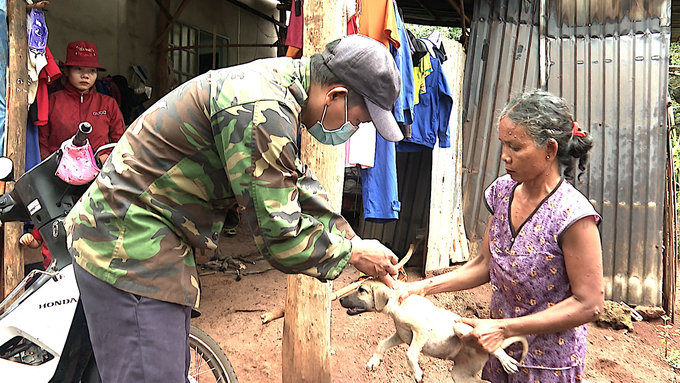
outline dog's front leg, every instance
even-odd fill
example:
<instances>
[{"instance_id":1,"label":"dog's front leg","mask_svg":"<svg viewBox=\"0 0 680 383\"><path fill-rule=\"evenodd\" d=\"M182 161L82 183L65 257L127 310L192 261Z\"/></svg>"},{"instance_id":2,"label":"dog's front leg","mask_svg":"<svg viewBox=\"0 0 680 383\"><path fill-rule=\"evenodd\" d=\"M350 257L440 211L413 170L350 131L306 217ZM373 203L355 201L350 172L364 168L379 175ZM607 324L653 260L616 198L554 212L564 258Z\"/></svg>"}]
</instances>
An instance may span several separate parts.
<instances>
[{"instance_id":1,"label":"dog's front leg","mask_svg":"<svg viewBox=\"0 0 680 383\"><path fill-rule=\"evenodd\" d=\"M418 359L423 347L429 339L431 330L413 331L413 338L410 344L409 348L407 352L407 357L408 363L411 369L414 373L414 377L417 382L421 382L423 378L423 374L422 370L419 366Z\"/></svg>"},{"instance_id":2,"label":"dog's front leg","mask_svg":"<svg viewBox=\"0 0 680 383\"><path fill-rule=\"evenodd\" d=\"M380 342L379 343L374 354L367 364L366 369L370 371L374 371L380 364L382 360L384 354L386 350L387 350L404 342L403 341L396 332L394 334Z\"/></svg>"}]
</instances>

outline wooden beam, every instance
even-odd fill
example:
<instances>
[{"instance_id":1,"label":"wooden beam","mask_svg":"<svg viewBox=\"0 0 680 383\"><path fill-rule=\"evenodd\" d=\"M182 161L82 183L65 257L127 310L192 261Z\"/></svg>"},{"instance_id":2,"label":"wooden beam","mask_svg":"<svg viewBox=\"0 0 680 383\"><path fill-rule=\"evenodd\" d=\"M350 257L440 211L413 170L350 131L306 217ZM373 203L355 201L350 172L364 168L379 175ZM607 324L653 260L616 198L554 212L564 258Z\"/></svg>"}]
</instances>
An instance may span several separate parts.
<instances>
[{"instance_id":1,"label":"wooden beam","mask_svg":"<svg viewBox=\"0 0 680 383\"><path fill-rule=\"evenodd\" d=\"M158 47L162 43L164 39L167 39L167 34L181 14L186 6L190 0L183 0L175 13L167 24L165 28L159 35L156 41L154 42L153 47ZM161 1L163 0L158 0Z\"/></svg>"},{"instance_id":2,"label":"wooden beam","mask_svg":"<svg viewBox=\"0 0 680 383\"><path fill-rule=\"evenodd\" d=\"M156 78L154 95L158 98L163 97L169 90L168 80L169 78L168 55L167 51L161 51L156 53ZM163 37L163 32L165 31L170 19L162 12L160 12L158 18L157 31L159 38ZM166 8L170 6L170 0L157 0ZM165 35L166 40L167 42L167 35Z\"/></svg>"},{"instance_id":3,"label":"wooden beam","mask_svg":"<svg viewBox=\"0 0 680 383\"><path fill-rule=\"evenodd\" d=\"M217 26L215 23L213 26L213 33L212 52L212 67L211 67L214 71L216 68L216 48L217 30Z\"/></svg>"},{"instance_id":4,"label":"wooden beam","mask_svg":"<svg viewBox=\"0 0 680 383\"><path fill-rule=\"evenodd\" d=\"M439 17L435 15L431 9L427 6L420 0L416 0L416 1L432 18L439 23L440 21Z\"/></svg>"},{"instance_id":5,"label":"wooden beam","mask_svg":"<svg viewBox=\"0 0 680 383\"><path fill-rule=\"evenodd\" d=\"M284 322L282 352L282 383L327 383L331 382L330 357L330 297L332 293L332 283L320 283L316 278L300 275L288 275ZM346 27L343 22L344 1L328 0L304 0L304 18L305 32L303 49L307 57L322 51L326 43L342 36ZM323 145L303 130L301 140L301 160L310 167L324 186L336 211L340 211L344 170L344 146L335 147Z\"/></svg>"},{"instance_id":6,"label":"wooden beam","mask_svg":"<svg viewBox=\"0 0 680 383\"><path fill-rule=\"evenodd\" d=\"M286 41L287 31L288 28L279 27L277 30L278 44L277 56L282 57L286 55L287 47L285 44ZM287 9L290 9L290 2L286 8L282 8L278 7L282 4L276 5L279 10L279 20L286 20L286 15Z\"/></svg>"},{"instance_id":7,"label":"wooden beam","mask_svg":"<svg viewBox=\"0 0 680 383\"><path fill-rule=\"evenodd\" d=\"M9 57L7 93L6 102L7 106L6 123L6 155L13 160L16 179L22 174L25 168L26 126L28 114L28 83L27 62L28 58L26 16L27 12L25 0L7 0L7 11L9 46ZM3 259L5 276L3 290L3 297L10 292L24 277L24 256L18 240L23 233L22 222L10 222L3 225L4 235L4 244ZM9 185L7 189L11 189L14 185Z\"/></svg>"},{"instance_id":8,"label":"wooden beam","mask_svg":"<svg viewBox=\"0 0 680 383\"><path fill-rule=\"evenodd\" d=\"M213 48L213 44L204 44L202 45L192 45L186 46L168 47L163 49L159 49L155 50L156 53L163 52L167 52L185 49ZM218 44L214 45L215 48L228 47L234 48L235 47L277 47L278 42L267 44Z\"/></svg>"},{"instance_id":9,"label":"wooden beam","mask_svg":"<svg viewBox=\"0 0 680 383\"><path fill-rule=\"evenodd\" d=\"M172 19L172 15L169 11L167 7L160 1L162 0L155 0L155 1L159 7L160 11L164 13L168 20Z\"/></svg>"},{"instance_id":10,"label":"wooden beam","mask_svg":"<svg viewBox=\"0 0 680 383\"><path fill-rule=\"evenodd\" d=\"M464 4L461 0L461 5L457 4L456 4L454 0L446 0L449 4L454 10L458 12L461 17L462 23L462 28L466 28L466 25L470 25L470 21L468 17L465 15L464 10L460 7Z\"/></svg>"},{"instance_id":11,"label":"wooden beam","mask_svg":"<svg viewBox=\"0 0 680 383\"><path fill-rule=\"evenodd\" d=\"M285 23L275 19L274 18L263 13L245 4L244 4L237 0L225 0L228 2L253 14L266 20L271 22L280 27L287 28L287 26Z\"/></svg>"}]
</instances>

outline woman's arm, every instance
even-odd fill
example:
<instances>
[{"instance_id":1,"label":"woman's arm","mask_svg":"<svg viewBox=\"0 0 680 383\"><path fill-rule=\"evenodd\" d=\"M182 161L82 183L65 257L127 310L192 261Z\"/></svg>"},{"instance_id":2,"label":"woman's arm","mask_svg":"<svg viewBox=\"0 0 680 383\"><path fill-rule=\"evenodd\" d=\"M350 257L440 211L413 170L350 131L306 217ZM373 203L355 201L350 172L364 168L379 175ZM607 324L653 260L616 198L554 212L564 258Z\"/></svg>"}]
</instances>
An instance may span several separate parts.
<instances>
[{"instance_id":1,"label":"woman's arm","mask_svg":"<svg viewBox=\"0 0 680 383\"><path fill-rule=\"evenodd\" d=\"M489 271L489 263L491 258L489 242L489 227L488 224L479 255L469 261L461 267L451 272L408 284L400 296L400 302L411 294L422 295L427 295L445 292L456 291L473 288L482 285L490 280ZM492 220L491 215L488 222Z\"/></svg>"},{"instance_id":2,"label":"woman's arm","mask_svg":"<svg viewBox=\"0 0 680 383\"><path fill-rule=\"evenodd\" d=\"M597 319L602 311L604 302L604 296L602 262L602 255L600 237L593 216L588 216L581 219L572 225L563 235L562 244L567 273L571 287L572 296L543 311L523 317L492 320L461 319L461 322L469 324L475 327L473 331L462 339L465 341L474 340L487 352L494 352L503 340L511 336L531 334L543 334L563 331L592 321Z\"/></svg>"}]
</instances>

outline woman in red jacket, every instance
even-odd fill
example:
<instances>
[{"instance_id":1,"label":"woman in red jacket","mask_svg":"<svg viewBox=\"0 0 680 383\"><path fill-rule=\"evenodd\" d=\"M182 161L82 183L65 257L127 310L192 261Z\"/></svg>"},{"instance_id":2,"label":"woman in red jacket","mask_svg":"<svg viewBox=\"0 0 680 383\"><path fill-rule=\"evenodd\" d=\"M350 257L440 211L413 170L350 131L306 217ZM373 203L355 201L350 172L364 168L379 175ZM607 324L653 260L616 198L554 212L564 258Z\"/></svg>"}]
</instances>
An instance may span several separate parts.
<instances>
[{"instance_id":1,"label":"woman in red jacket","mask_svg":"<svg viewBox=\"0 0 680 383\"><path fill-rule=\"evenodd\" d=\"M106 69L98 64L97 48L95 44L85 41L77 41L68 44L65 66L65 75L68 81L63 90L54 93L49 96L49 116L48 123L39 130L40 155L44 159L59 148L61 143L73 136L77 130L80 123L88 121L94 129L88 138L94 151L104 144L117 142L125 128L122 115L116 101L112 97L95 92L94 85L97 78L98 71ZM104 162L109 154L104 154L99 157Z\"/></svg>"}]
</instances>

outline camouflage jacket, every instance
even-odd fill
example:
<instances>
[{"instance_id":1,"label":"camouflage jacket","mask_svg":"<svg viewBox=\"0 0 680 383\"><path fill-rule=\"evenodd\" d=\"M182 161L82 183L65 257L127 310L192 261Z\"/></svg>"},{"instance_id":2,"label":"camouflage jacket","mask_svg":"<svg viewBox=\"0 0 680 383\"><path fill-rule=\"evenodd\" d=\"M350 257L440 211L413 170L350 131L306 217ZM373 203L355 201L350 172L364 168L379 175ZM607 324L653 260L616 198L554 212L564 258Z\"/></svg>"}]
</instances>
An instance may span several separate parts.
<instances>
[{"instance_id":1,"label":"camouflage jacket","mask_svg":"<svg viewBox=\"0 0 680 383\"><path fill-rule=\"evenodd\" d=\"M274 267L286 273L303 273L323 280L336 278L350 259L353 231L343 217L334 212L319 181L299 159L298 137L300 126L299 115L306 101L310 78L309 59L273 58L209 72L183 84L153 105L129 127L116 146L96 180L66 218L70 252L78 264L98 278L122 290L143 296L184 305L198 306L199 294L194 249L216 249L228 208L238 204L261 252Z\"/></svg>"}]
</instances>

